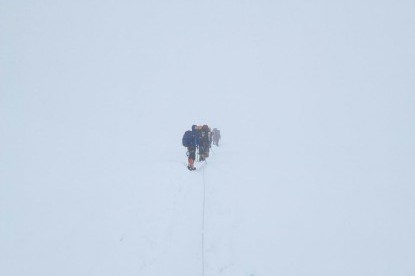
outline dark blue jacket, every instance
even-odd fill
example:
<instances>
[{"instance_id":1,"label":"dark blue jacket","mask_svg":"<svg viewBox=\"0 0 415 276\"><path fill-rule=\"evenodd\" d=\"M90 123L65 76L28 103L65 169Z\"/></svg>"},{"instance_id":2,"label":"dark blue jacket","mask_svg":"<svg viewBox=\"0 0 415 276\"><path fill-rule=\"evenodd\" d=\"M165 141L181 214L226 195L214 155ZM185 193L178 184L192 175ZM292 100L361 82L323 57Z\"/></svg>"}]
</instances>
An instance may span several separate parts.
<instances>
[{"instance_id":1,"label":"dark blue jacket","mask_svg":"<svg viewBox=\"0 0 415 276\"><path fill-rule=\"evenodd\" d=\"M198 146L200 141L199 136L197 130L194 130L190 131L186 131L182 139L182 142L183 146L190 147L194 147L194 148Z\"/></svg>"}]
</instances>

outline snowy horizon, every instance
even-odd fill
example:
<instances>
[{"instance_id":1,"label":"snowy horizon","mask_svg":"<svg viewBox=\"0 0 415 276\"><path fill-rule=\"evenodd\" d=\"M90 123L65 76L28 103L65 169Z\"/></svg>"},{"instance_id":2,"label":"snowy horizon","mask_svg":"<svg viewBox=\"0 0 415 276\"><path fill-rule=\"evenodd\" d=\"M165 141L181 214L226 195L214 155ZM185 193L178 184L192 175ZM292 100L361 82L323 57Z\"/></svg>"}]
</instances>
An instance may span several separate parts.
<instances>
[{"instance_id":1,"label":"snowy horizon","mask_svg":"<svg viewBox=\"0 0 415 276\"><path fill-rule=\"evenodd\" d=\"M92 276L122 275L157 276L175 275L320 276L415 275L415 78L415 3L407 0L389 1L209 1L41 1L24 0L20 1L1 1L0 28L0 275L11 276L79 275ZM186 167L186 150L181 144L182 134L194 124L207 124L221 130L221 147L213 147L207 166L191 173Z\"/></svg>"}]
</instances>

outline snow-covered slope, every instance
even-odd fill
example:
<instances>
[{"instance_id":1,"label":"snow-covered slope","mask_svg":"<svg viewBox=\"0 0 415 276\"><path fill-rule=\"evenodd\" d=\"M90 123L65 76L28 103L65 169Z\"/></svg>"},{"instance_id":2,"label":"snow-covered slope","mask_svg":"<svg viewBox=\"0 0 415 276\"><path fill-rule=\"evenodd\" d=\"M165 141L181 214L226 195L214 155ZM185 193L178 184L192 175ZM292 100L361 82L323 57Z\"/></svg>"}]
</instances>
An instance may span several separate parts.
<instances>
[{"instance_id":1,"label":"snow-covered slope","mask_svg":"<svg viewBox=\"0 0 415 276\"><path fill-rule=\"evenodd\" d=\"M415 26L412 4L406 1L348 1L344 3L329 1L280 3L216 1L205 3L154 1L146 4L129 1L65 1L57 3L37 1L3 1L0 13L0 276L83 275L87 276L132 275L164 276L169 275L286 275L365 275L415 275L415 176L413 170L415 164L414 39L411 33ZM186 157L180 138L192 124L207 124L220 129L223 139L220 147L215 147L204 170L189 172L184 165Z\"/></svg>"}]
</instances>

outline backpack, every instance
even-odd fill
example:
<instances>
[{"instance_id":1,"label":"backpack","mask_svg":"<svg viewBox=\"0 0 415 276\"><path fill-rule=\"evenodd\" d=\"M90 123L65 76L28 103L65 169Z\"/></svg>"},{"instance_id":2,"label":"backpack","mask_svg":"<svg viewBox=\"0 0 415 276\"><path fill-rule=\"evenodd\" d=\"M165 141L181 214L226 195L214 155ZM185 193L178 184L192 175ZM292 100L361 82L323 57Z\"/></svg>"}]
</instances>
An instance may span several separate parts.
<instances>
[{"instance_id":1,"label":"backpack","mask_svg":"<svg viewBox=\"0 0 415 276\"><path fill-rule=\"evenodd\" d=\"M203 125L200 132L200 136L201 136L200 138L201 142L205 142L205 143L209 142L211 137L210 138L211 134L210 129L207 125Z\"/></svg>"},{"instance_id":2,"label":"backpack","mask_svg":"<svg viewBox=\"0 0 415 276\"><path fill-rule=\"evenodd\" d=\"M186 147L194 146L194 137L192 131L189 130L185 132L182 139L182 145Z\"/></svg>"},{"instance_id":3,"label":"backpack","mask_svg":"<svg viewBox=\"0 0 415 276\"><path fill-rule=\"evenodd\" d=\"M203 130L201 131L209 132L210 130L209 126L207 125L203 125L201 129Z\"/></svg>"}]
</instances>

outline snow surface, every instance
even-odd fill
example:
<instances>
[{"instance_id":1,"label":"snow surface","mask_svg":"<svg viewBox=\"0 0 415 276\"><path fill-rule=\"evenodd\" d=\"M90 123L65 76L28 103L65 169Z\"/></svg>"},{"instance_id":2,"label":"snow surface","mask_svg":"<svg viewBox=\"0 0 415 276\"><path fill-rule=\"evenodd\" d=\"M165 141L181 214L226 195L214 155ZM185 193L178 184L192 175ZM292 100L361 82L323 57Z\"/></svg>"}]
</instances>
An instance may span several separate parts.
<instances>
[{"instance_id":1,"label":"snow surface","mask_svg":"<svg viewBox=\"0 0 415 276\"><path fill-rule=\"evenodd\" d=\"M283 276L415 275L415 35L415 2L402 0L388 1L261 1L76 1L0 1L0 275L8 276L207 275ZM180 137L195 123L220 128L223 139L220 148L215 147L204 170L189 172L183 164L186 160Z\"/></svg>"}]
</instances>

